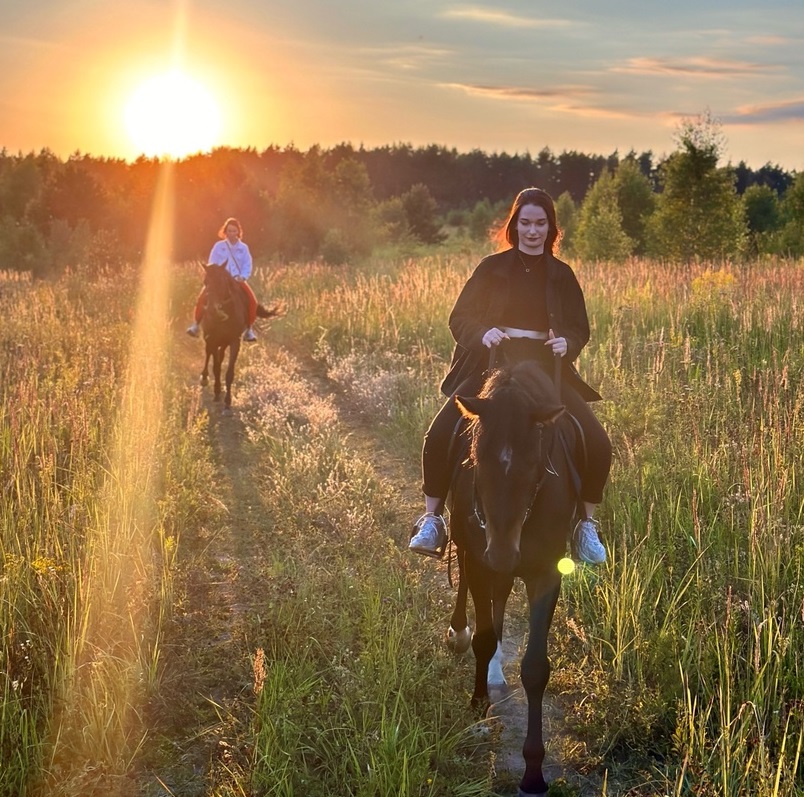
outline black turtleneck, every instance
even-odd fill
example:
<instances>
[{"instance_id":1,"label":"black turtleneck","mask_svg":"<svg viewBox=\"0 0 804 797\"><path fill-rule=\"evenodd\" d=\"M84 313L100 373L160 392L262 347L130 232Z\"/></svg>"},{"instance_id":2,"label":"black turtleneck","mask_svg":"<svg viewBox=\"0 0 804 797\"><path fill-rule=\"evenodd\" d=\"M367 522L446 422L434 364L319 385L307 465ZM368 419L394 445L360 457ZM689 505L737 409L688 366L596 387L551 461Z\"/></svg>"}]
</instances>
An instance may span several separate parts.
<instances>
[{"instance_id":1,"label":"black turtleneck","mask_svg":"<svg viewBox=\"0 0 804 797\"><path fill-rule=\"evenodd\" d=\"M549 324L546 300L547 276L547 265L544 255L529 255L517 249L509 283L509 294L504 317L504 326L541 331L548 331Z\"/></svg>"}]
</instances>

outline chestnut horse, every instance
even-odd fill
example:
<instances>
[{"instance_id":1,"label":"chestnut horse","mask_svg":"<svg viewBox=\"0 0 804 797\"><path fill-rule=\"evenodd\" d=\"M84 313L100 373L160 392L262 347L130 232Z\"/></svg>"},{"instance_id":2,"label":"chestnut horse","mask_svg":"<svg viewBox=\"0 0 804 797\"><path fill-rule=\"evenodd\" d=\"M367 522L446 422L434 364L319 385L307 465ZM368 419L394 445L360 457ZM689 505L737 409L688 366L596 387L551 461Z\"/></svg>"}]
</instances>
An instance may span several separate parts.
<instances>
[{"instance_id":1,"label":"chestnut horse","mask_svg":"<svg viewBox=\"0 0 804 797\"><path fill-rule=\"evenodd\" d=\"M460 581L459 600L453 613L451 633L466 635L465 589L471 594L475 608L476 628L471 640L476 664L472 705L485 712L489 706L489 666L501 641L505 605L517 576L524 581L529 605L529 636L521 667L521 678L528 702L528 721L523 753L526 768L519 789L520 797L545 793L548 789L541 770L545 752L542 728L542 702L550 671L547 650L547 639L562 580L557 565L566 552L577 505L577 474L571 452L575 452L576 436L573 420L564 409L552 380L535 361L525 361L491 373L478 397L454 398L468 422L468 460L456 474L449 500L451 535L457 548Z\"/></svg>"}]
</instances>

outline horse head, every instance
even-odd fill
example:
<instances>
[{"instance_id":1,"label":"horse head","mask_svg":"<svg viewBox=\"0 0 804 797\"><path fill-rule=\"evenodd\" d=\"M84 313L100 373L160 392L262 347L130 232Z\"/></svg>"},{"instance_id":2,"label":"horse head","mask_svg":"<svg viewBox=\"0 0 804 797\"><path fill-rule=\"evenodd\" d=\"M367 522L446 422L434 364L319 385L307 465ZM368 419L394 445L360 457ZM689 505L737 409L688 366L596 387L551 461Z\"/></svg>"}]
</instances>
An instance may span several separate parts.
<instances>
[{"instance_id":1,"label":"horse head","mask_svg":"<svg viewBox=\"0 0 804 797\"><path fill-rule=\"evenodd\" d=\"M207 290L209 305L220 318L227 318L232 312L225 309L226 305L231 303L237 294L237 282L228 271L225 264L212 264L204 265L204 284Z\"/></svg>"},{"instance_id":2,"label":"horse head","mask_svg":"<svg viewBox=\"0 0 804 797\"><path fill-rule=\"evenodd\" d=\"M475 516L485 531L486 541L484 561L492 570L503 573L512 573L519 563L522 531L544 482L555 472L550 459L556 421L566 411L558 399L553 384L538 364L529 361L492 373L477 397L454 397L461 412L469 421L470 452L469 462L473 468Z\"/></svg>"}]
</instances>

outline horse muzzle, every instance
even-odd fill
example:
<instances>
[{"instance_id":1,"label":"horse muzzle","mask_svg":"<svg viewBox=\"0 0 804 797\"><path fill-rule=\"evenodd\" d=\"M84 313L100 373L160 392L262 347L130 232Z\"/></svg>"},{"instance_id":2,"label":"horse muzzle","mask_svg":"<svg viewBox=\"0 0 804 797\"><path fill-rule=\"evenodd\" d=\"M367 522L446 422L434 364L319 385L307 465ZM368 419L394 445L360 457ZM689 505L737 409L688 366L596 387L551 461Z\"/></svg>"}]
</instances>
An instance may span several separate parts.
<instances>
[{"instance_id":1,"label":"horse muzzle","mask_svg":"<svg viewBox=\"0 0 804 797\"><path fill-rule=\"evenodd\" d=\"M489 539L483 558L485 565L495 572L502 574L509 574L513 572L519 564L521 555L519 545L510 544L506 545Z\"/></svg>"}]
</instances>

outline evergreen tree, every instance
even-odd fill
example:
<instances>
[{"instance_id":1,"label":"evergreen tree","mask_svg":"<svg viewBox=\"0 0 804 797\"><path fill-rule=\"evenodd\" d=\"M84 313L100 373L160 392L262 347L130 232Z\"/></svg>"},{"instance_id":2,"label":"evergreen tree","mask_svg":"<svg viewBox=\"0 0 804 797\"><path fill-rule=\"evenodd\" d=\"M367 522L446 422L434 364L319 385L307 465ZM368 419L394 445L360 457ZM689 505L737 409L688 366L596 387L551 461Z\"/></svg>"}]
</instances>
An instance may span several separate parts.
<instances>
[{"instance_id":1,"label":"evergreen tree","mask_svg":"<svg viewBox=\"0 0 804 797\"><path fill-rule=\"evenodd\" d=\"M698 118L683 122L677 134L678 149L661 165L660 179L663 190L658 199L657 209L648 222L649 250L655 255L676 260L691 258L714 259L731 256L739 252L744 245L746 234L743 206L736 192L734 172L730 167L718 168L718 162L724 147L724 141L718 124L708 113Z\"/></svg>"},{"instance_id":2,"label":"evergreen tree","mask_svg":"<svg viewBox=\"0 0 804 797\"><path fill-rule=\"evenodd\" d=\"M469 232L472 240L485 242L489 239L491 230L495 220L495 211L488 199L484 199L476 203L469 217Z\"/></svg>"},{"instance_id":3,"label":"evergreen tree","mask_svg":"<svg viewBox=\"0 0 804 797\"><path fill-rule=\"evenodd\" d=\"M804 255L804 172L800 172L796 177L793 183L784 194L781 205L781 215L785 222L780 234L782 253L799 256Z\"/></svg>"},{"instance_id":4,"label":"evergreen tree","mask_svg":"<svg viewBox=\"0 0 804 797\"><path fill-rule=\"evenodd\" d=\"M655 207L656 198L649 178L645 176L639 164L634 156L629 155L621 161L614 176L614 185L622 218L622 229L634 243L634 254L643 254L646 250L646 224Z\"/></svg>"},{"instance_id":5,"label":"evergreen tree","mask_svg":"<svg viewBox=\"0 0 804 797\"><path fill-rule=\"evenodd\" d=\"M748 234L750 246L753 253L767 252L773 250L772 241L774 234L781 226L781 220L778 197L775 191L767 185L754 184L747 188L742 197L748 228Z\"/></svg>"},{"instance_id":6,"label":"evergreen tree","mask_svg":"<svg viewBox=\"0 0 804 797\"><path fill-rule=\"evenodd\" d=\"M611 174L606 169L589 191L580 209L577 231L574 240L575 255L584 260L604 260L623 261L633 252L634 242L623 230L622 219L615 182Z\"/></svg>"},{"instance_id":7,"label":"evergreen tree","mask_svg":"<svg viewBox=\"0 0 804 797\"><path fill-rule=\"evenodd\" d=\"M438 243L444 240L445 236L441 231L441 224L438 218L438 207L427 186L421 183L415 185L401 197L409 228L412 235L423 243Z\"/></svg>"},{"instance_id":8,"label":"evergreen tree","mask_svg":"<svg viewBox=\"0 0 804 797\"><path fill-rule=\"evenodd\" d=\"M555 206L558 226L561 231L560 250L564 255L569 256L574 255L574 243L578 222L578 211L570 193L566 190L556 199Z\"/></svg>"}]
</instances>

